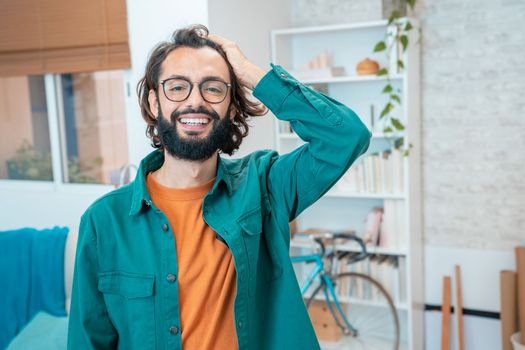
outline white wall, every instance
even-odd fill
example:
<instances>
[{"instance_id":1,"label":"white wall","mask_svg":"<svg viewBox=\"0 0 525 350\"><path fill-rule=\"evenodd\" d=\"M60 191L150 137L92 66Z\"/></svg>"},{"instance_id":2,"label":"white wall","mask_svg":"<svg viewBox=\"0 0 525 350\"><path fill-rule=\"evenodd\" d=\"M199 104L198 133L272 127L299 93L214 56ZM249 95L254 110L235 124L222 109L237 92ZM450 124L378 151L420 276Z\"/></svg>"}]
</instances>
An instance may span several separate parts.
<instances>
[{"instance_id":1,"label":"white wall","mask_svg":"<svg viewBox=\"0 0 525 350\"><path fill-rule=\"evenodd\" d=\"M126 79L129 84L131 95L126 97L126 116L128 127L127 131L129 147L129 161L137 165L144 156L152 150L145 135L145 123L141 118L135 91L136 82L143 74L148 53L158 41L167 39L175 29L193 23L207 24L207 0L195 0L190 2L169 0L152 0L148 1L128 0L127 4L129 37L132 68L126 72ZM0 180L0 230L27 227L45 228L57 225L70 227L72 231L77 231L80 217L89 204L103 194L111 190L112 186L90 185L68 185L56 187L52 183L16 182Z\"/></svg>"},{"instance_id":2,"label":"white wall","mask_svg":"<svg viewBox=\"0 0 525 350\"><path fill-rule=\"evenodd\" d=\"M146 125L141 116L136 93L136 86L138 81L143 75L148 56L153 47L159 42L169 39L175 29L192 24L198 23L207 25L208 13L208 1L200 0L190 2L178 0L154 0L150 1L132 0L127 0L128 26L132 67L126 74L126 80L130 87L131 94L126 99L129 148L129 157L131 163L138 165L141 159L152 150L149 139L145 135Z\"/></svg>"},{"instance_id":3,"label":"white wall","mask_svg":"<svg viewBox=\"0 0 525 350\"><path fill-rule=\"evenodd\" d=\"M291 23L291 2L275 0L259 1L225 0L208 0L209 26L211 32L227 38L237 43L247 58L266 71L270 71L270 31L274 29L290 27ZM243 156L255 150L262 149L275 148L274 120L275 116L269 112L266 116L253 118L248 122L251 126L249 134L244 140L240 148L233 156L234 158Z\"/></svg>"}]
</instances>

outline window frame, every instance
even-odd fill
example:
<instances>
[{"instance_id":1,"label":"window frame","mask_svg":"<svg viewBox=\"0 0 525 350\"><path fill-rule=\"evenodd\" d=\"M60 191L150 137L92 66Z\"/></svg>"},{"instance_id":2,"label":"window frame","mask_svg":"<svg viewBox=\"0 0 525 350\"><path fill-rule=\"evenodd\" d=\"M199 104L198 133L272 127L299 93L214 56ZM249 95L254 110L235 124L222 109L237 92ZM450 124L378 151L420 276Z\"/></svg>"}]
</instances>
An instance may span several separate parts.
<instances>
[{"instance_id":1,"label":"window frame","mask_svg":"<svg viewBox=\"0 0 525 350\"><path fill-rule=\"evenodd\" d=\"M44 74L44 91L46 98L46 102L48 122L53 181L34 180L0 179L0 190L16 190L49 191L76 194L92 194L94 190L103 193L107 192L116 188L117 186L112 184L92 183L71 183L67 182L67 157L64 113L61 92L60 78L62 74Z\"/></svg>"}]
</instances>

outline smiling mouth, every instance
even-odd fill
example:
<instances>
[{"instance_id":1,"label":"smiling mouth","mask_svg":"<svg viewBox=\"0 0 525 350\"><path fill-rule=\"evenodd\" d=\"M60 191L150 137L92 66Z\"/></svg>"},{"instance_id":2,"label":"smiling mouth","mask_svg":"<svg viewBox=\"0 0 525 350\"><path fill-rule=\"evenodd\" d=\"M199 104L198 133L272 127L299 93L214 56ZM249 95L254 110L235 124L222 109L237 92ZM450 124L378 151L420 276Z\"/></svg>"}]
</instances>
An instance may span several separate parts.
<instances>
[{"instance_id":1,"label":"smiling mouth","mask_svg":"<svg viewBox=\"0 0 525 350\"><path fill-rule=\"evenodd\" d=\"M211 118L210 117L203 114L185 114L176 119L181 123L187 125L205 125L211 122Z\"/></svg>"},{"instance_id":2,"label":"smiling mouth","mask_svg":"<svg viewBox=\"0 0 525 350\"><path fill-rule=\"evenodd\" d=\"M205 130L212 120L212 118L205 114L184 114L177 118L177 122L181 125L184 130L189 131L201 131Z\"/></svg>"}]
</instances>

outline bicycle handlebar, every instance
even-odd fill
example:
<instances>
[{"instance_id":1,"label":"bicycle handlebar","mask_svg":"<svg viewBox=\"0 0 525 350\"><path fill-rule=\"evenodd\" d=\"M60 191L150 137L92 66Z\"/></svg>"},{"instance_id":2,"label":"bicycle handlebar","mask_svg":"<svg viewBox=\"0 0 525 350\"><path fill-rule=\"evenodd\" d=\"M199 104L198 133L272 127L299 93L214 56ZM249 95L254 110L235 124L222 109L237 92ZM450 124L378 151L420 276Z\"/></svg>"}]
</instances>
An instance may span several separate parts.
<instances>
[{"instance_id":1,"label":"bicycle handlebar","mask_svg":"<svg viewBox=\"0 0 525 350\"><path fill-rule=\"evenodd\" d=\"M359 237L353 234L333 232L333 233L312 234L314 241L320 245L321 252L321 256L324 257L326 252L325 243L324 245L323 239L343 239L352 240L358 243L361 249L358 255L350 259L349 259L348 263L352 263L360 261L365 259L368 255L364 241Z\"/></svg>"}]
</instances>

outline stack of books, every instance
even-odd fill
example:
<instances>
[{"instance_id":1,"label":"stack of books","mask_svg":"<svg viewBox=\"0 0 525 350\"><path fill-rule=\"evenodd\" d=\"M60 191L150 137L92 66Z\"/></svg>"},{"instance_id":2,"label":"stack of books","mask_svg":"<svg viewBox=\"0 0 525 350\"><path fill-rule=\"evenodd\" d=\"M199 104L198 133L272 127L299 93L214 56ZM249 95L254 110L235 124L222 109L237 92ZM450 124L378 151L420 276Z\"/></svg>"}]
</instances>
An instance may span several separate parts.
<instances>
[{"instance_id":1,"label":"stack of books","mask_svg":"<svg viewBox=\"0 0 525 350\"><path fill-rule=\"evenodd\" d=\"M338 182L336 186L337 190L348 192L363 193L381 193L396 194L403 193L404 189L403 179L404 165L404 158L402 153L396 150L392 151L389 150L362 157L354 164Z\"/></svg>"}]
</instances>

